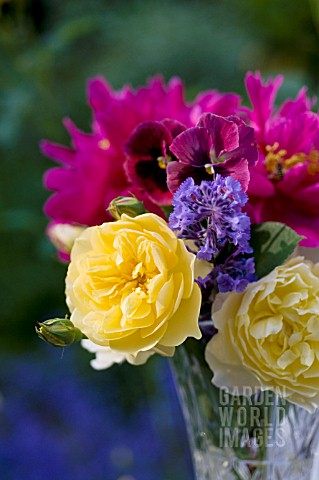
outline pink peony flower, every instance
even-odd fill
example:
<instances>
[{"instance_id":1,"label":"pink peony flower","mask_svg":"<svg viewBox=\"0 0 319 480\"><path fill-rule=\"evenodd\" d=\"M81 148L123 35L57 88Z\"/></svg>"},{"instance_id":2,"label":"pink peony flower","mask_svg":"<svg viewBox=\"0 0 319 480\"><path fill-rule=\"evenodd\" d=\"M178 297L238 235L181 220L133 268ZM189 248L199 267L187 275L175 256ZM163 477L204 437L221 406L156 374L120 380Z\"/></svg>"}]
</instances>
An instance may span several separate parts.
<instances>
[{"instance_id":1,"label":"pink peony flower","mask_svg":"<svg viewBox=\"0 0 319 480\"><path fill-rule=\"evenodd\" d=\"M79 131L69 119L64 122L72 140L72 147L68 148L48 141L42 141L41 148L43 153L61 165L51 169L44 176L45 187L55 192L45 204L45 213L56 223L64 223L84 225L96 225L112 219L106 210L110 201L117 196L132 193L138 196L141 200L145 199L147 208L158 215L161 211L155 204L151 202L132 177L127 177L124 167L125 157L123 147L136 127L143 121L160 121L166 118L175 119L188 127L193 126L205 107L226 115L232 114L238 107L240 98L233 94L221 94L215 91L211 91L201 94L192 104L187 104L184 99L183 85L179 79L172 78L166 87L160 77L153 78L147 86L134 90L127 86L117 92L113 91L103 78L99 77L90 81L88 87L88 100L93 112L92 133L88 134Z\"/></svg>"},{"instance_id":2,"label":"pink peony flower","mask_svg":"<svg viewBox=\"0 0 319 480\"><path fill-rule=\"evenodd\" d=\"M302 241L302 245L310 247L319 247L319 118L317 114L310 111L314 102L307 97L305 88L301 89L296 99L286 101L277 112L273 107L277 92L283 80L281 75L264 83L259 73L254 74L248 73L246 80L246 86L252 105L252 110L245 109L251 124L254 127L259 149L259 161L250 171L251 178L248 190L249 198L248 212L254 222L271 221L279 221L288 225L306 238Z\"/></svg>"}]
</instances>

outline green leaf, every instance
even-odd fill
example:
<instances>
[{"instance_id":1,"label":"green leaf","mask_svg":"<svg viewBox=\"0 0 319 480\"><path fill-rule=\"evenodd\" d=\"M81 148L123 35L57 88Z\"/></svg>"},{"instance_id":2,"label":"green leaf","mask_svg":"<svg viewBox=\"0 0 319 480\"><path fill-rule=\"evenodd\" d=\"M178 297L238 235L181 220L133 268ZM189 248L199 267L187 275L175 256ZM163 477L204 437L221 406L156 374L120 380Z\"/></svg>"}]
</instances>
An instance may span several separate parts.
<instances>
[{"instance_id":1,"label":"green leaf","mask_svg":"<svg viewBox=\"0 0 319 480\"><path fill-rule=\"evenodd\" d=\"M289 227L279 222L266 222L263 223L252 225L251 234L251 239L250 243L254 251L256 274L258 278L260 278L268 274L276 267L282 264L294 250L303 237L299 235Z\"/></svg>"},{"instance_id":2,"label":"green leaf","mask_svg":"<svg viewBox=\"0 0 319 480\"><path fill-rule=\"evenodd\" d=\"M161 208L165 215L167 220L168 220L170 215L173 211L173 206L161 206Z\"/></svg>"}]
</instances>

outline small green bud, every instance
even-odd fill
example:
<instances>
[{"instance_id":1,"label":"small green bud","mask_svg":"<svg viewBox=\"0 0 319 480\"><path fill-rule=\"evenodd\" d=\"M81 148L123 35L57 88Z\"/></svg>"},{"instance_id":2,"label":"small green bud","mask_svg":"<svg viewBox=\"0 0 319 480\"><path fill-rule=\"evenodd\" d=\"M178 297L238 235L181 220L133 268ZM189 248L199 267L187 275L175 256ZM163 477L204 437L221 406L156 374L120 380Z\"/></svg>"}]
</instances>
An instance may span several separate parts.
<instances>
[{"instance_id":1,"label":"small green bud","mask_svg":"<svg viewBox=\"0 0 319 480\"><path fill-rule=\"evenodd\" d=\"M59 347L64 347L80 341L81 339L86 338L79 329L75 327L71 321L66 317L64 319L56 318L47 320L42 322L38 322L35 328L36 332L41 339L54 346Z\"/></svg>"},{"instance_id":2,"label":"small green bud","mask_svg":"<svg viewBox=\"0 0 319 480\"><path fill-rule=\"evenodd\" d=\"M108 210L115 220L119 220L124 213L132 217L135 217L142 214L146 212L144 204L134 197L127 197L119 196L111 201L109 205Z\"/></svg>"}]
</instances>

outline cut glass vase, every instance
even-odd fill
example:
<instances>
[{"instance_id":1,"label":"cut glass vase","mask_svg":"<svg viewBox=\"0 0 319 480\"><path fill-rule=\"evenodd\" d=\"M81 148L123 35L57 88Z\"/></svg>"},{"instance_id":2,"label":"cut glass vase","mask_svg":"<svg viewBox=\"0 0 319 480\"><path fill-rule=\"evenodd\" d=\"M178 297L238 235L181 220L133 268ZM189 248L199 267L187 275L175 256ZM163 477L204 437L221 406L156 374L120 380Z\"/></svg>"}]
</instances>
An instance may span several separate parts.
<instances>
[{"instance_id":1,"label":"cut glass vase","mask_svg":"<svg viewBox=\"0 0 319 480\"><path fill-rule=\"evenodd\" d=\"M178 347L172 361L172 365L178 392L187 428L194 466L196 480L319 480L319 451L318 447L319 431L319 411L312 413L281 398L271 391L261 392L253 392L252 396L234 396L214 386L211 381L212 373L204 359L204 343L188 339L182 346Z\"/></svg>"}]
</instances>

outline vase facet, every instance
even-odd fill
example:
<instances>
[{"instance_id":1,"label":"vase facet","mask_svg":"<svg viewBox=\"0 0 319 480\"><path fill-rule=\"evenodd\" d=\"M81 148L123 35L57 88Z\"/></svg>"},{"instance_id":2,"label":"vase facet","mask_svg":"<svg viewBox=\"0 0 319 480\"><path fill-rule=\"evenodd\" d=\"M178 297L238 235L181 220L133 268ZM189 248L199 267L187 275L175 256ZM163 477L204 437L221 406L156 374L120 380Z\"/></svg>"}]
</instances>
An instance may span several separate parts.
<instances>
[{"instance_id":1,"label":"vase facet","mask_svg":"<svg viewBox=\"0 0 319 480\"><path fill-rule=\"evenodd\" d=\"M186 424L193 458L196 480L319 480L319 451L318 447L319 433L319 412L310 413L301 407L289 403L272 392L253 392L252 396L234 396L214 386L211 381L212 373L204 359L204 345L189 338L182 346L178 347L172 361L173 371Z\"/></svg>"}]
</instances>

